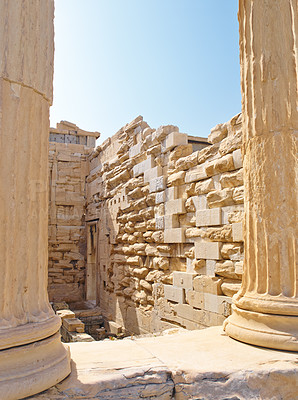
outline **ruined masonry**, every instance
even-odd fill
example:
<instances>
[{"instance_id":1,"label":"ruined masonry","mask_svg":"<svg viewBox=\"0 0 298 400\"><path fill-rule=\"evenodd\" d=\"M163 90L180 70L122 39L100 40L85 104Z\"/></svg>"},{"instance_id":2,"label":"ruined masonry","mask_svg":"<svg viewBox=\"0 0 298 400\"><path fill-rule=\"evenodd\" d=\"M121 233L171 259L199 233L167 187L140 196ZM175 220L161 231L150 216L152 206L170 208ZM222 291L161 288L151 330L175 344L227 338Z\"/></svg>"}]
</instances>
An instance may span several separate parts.
<instances>
[{"instance_id":1,"label":"ruined masonry","mask_svg":"<svg viewBox=\"0 0 298 400\"><path fill-rule=\"evenodd\" d=\"M116 134L94 150L95 139L100 133L82 131L76 125L63 121L50 130L50 142L49 161L50 166L49 223L49 294L51 302L66 301L75 306L85 300L98 304L111 332L118 334L141 334L158 332L175 327L197 329L221 324L231 312L231 298L240 288L242 275L243 253L242 221L243 217L243 181L241 152L242 134L241 115L237 115L227 123L217 125L211 132L208 139L188 136L172 125L151 129L141 116L119 130Z\"/></svg>"}]
</instances>

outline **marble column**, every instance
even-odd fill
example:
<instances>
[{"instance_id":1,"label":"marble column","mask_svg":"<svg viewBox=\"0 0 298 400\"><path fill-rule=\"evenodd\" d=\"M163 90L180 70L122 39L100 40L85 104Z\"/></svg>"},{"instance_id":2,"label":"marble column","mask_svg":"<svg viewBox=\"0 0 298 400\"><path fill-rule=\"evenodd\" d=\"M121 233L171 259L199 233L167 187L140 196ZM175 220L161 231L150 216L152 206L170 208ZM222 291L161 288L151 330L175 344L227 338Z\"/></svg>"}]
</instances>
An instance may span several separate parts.
<instances>
[{"instance_id":1,"label":"marble column","mask_svg":"<svg viewBox=\"0 0 298 400\"><path fill-rule=\"evenodd\" d=\"M241 290L234 296L233 315L226 321L225 330L231 337L250 344L285 350L298 350L298 303L297 238L297 174L297 144L298 122L297 97L297 53L298 27L297 0L239 0L241 81L242 89L244 178L245 184L245 208L244 235L245 247L244 274Z\"/></svg>"},{"instance_id":2,"label":"marble column","mask_svg":"<svg viewBox=\"0 0 298 400\"><path fill-rule=\"evenodd\" d=\"M6 400L22 398L46 389L66 377L70 371L68 349L61 343L59 334L60 318L55 315L48 301L47 291L48 235L48 155L49 109L52 102L52 93L54 42L53 20L54 12L54 0L0 0L0 186L0 252L1 256L0 275L0 397Z\"/></svg>"}]
</instances>

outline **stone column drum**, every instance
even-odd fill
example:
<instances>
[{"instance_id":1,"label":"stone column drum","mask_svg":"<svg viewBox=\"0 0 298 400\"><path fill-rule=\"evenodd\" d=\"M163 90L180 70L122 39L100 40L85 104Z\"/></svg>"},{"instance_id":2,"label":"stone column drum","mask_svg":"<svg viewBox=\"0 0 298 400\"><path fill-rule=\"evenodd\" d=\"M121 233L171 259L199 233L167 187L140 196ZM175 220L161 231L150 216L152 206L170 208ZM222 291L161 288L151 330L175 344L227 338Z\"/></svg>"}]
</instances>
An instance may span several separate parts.
<instances>
[{"instance_id":1,"label":"stone column drum","mask_svg":"<svg viewBox=\"0 0 298 400\"><path fill-rule=\"evenodd\" d=\"M54 38L53 24L54 8L54 0L0 0L0 186L0 251L1 257L0 274L0 398L6 400L23 398L43 390L55 384L67 376L70 370L68 349L62 345L59 334L60 318L55 315L48 301L47 290L48 234L47 230L48 214L48 154L49 108L52 102L52 93Z\"/></svg>"},{"instance_id":2,"label":"stone column drum","mask_svg":"<svg viewBox=\"0 0 298 400\"><path fill-rule=\"evenodd\" d=\"M239 5L241 76L244 141L243 147L245 192L245 219L244 223L245 241L244 277L241 289L234 297L233 314L226 322L225 330L231 337L250 344L285 350L298 350L298 292L297 249L297 194L295 185L297 181L297 141L298 125L297 94L297 31L298 27L297 0L240 0Z\"/></svg>"}]
</instances>

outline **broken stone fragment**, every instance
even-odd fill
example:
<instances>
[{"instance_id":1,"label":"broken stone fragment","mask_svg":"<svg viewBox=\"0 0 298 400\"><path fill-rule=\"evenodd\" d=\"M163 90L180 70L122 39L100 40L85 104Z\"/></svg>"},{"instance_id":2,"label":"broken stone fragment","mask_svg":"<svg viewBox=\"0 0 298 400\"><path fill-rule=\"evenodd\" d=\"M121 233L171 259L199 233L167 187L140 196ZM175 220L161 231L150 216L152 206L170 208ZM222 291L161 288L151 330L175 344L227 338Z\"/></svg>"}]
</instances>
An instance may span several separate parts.
<instances>
[{"instance_id":1,"label":"broken stone fragment","mask_svg":"<svg viewBox=\"0 0 298 400\"><path fill-rule=\"evenodd\" d=\"M221 142L226 136L227 136L228 132L227 124L225 123L223 124L219 124L215 126L215 127L211 129L211 132L208 137L208 142L212 143L213 144Z\"/></svg>"},{"instance_id":2,"label":"broken stone fragment","mask_svg":"<svg viewBox=\"0 0 298 400\"><path fill-rule=\"evenodd\" d=\"M209 208L221 207L236 204L234 203L233 194L233 189L229 188L226 188L222 190L216 190L211 192L207 194L207 201Z\"/></svg>"},{"instance_id":3,"label":"broken stone fragment","mask_svg":"<svg viewBox=\"0 0 298 400\"><path fill-rule=\"evenodd\" d=\"M231 188L243 185L243 169L240 169L235 172L231 172L223 174L220 178L220 183L222 188Z\"/></svg>"},{"instance_id":4,"label":"broken stone fragment","mask_svg":"<svg viewBox=\"0 0 298 400\"><path fill-rule=\"evenodd\" d=\"M221 262L217 262L215 268L215 274L226 278L236 279L240 279L241 277L240 275L236 274L235 270L235 266L233 262L234 261L228 260L227 261Z\"/></svg>"},{"instance_id":5,"label":"broken stone fragment","mask_svg":"<svg viewBox=\"0 0 298 400\"><path fill-rule=\"evenodd\" d=\"M224 281L221 286L221 287L223 294L229 297L231 297L239 291L241 287L241 282L229 281Z\"/></svg>"},{"instance_id":6,"label":"broken stone fragment","mask_svg":"<svg viewBox=\"0 0 298 400\"><path fill-rule=\"evenodd\" d=\"M186 182L184 182L185 176L185 171L182 171L178 172L168 176L167 185L168 187L173 186L177 186L182 185Z\"/></svg>"}]
</instances>

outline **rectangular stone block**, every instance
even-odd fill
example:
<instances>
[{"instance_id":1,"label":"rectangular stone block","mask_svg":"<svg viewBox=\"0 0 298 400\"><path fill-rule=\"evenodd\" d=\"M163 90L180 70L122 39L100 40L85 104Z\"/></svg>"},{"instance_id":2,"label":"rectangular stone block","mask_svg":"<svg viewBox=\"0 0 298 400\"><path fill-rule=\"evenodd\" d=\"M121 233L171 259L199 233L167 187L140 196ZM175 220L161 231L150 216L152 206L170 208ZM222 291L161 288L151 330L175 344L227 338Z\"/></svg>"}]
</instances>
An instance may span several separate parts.
<instances>
[{"instance_id":1,"label":"rectangular stone block","mask_svg":"<svg viewBox=\"0 0 298 400\"><path fill-rule=\"evenodd\" d=\"M145 171L154 167L154 160L153 156L149 156L147 159L137 164L133 167L133 173L134 177L137 177L145 173Z\"/></svg>"},{"instance_id":2,"label":"rectangular stone block","mask_svg":"<svg viewBox=\"0 0 298 400\"><path fill-rule=\"evenodd\" d=\"M155 198L155 203L157 204L164 203L165 201L165 192L163 191L159 192L157 192Z\"/></svg>"},{"instance_id":3,"label":"rectangular stone block","mask_svg":"<svg viewBox=\"0 0 298 400\"><path fill-rule=\"evenodd\" d=\"M165 215L164 217L164 221L165 229L168 229L179 228L179 222L178 215L176 214L173 214L169 215Z\"/></svg>"},{"instance_id":4,"label":"rectangular stone block","mask_svg":"<svg viewBox=\"0 0 298 400\"><path fill-rule=\"evenodd\" d=\"M221 208L212 208L214 209L198 210L196 213L196 226L212 226L221 225Z\"/></svg>"},{"instance_id":5,"label":"rectangular stone block","mask_svg":"<svg viewBox=\"0 0 298 400\"><path fill-rule=\"evenodd\" d=\"M157 216L159 217L155 217L155 224L156 230L163 230L165 226L164 221L164 216Z\"/></svg>"},{"instance_id":6,"label":"rectangular stone block","mask_svg":"<svg viewBox=\"0 0 298 400\"><path fill-rule=\"evenodd\" d=\"M72 332L84 332L84 323L80 320L76 318L64 318L62 321L63 325L67 331Z\"/></svg>"},{"instance_id":7,"label":"rectangular stone block","mask_svg":"<svg viewBox=\"0 0 298 400\"><path fill-rule=\"evenodd\" d=\"M183 214L186 212L185 209L185 201L182 199L178 199L174 200L171 200L166 202L165 205L165 213L166 215L177 214Z\"/></svg>"},{"instance_id":8,"label":"rectangular stone block","mask_svg":"<svg viewBox=\"0 0 298 400\"><path fill-rule=\"evenodd\" d=\"M175 147L179 145L187 145L188 143L188 138L186 134L178 132L171 132L162 142L161 148L162 154L171 150Z\"/></svg>"},{"instance_id":9,"label":"rectangular stone block","mask_svg":"<svg viewBox=\"0 0 298 400\"><path fill-rule=\"evenodd\" d=\"M169 201L178 199L178 187L176 186L172 186L174 187L170 187L165 190L166 201Z\"/></svg>"},{"instance_id":10,"label":"rectangular stone block","mask_svg":"<svg viewBox=\"0 0 298 400\"><path fill-rule=\"evenodd\" d=\"M233 151L232 155L233 157L233 162L236 170L237 169L238 169L242 167L243 165L242 160L242 156L241 149L236 149L238 150Z\"/></svg>"},{"instance_id":11,"label":"rectangular stone block","mask_svg":"<svg viewBox=\"0 0 298 400\"><path fill-rule=\"evenodd\" d=\"M204 296L203 292L199 292L191 290L188 290L186 293L186 302L191 306L198 309L202 309L204 304Z\"/></svg>"},{"instance_id":12,"label":"rectangular stone block","mask_svg":"<svg viewBox=\"0 0 298 400\"><path fill-rule=\"evenodd\" d=\"M173 229L165 229L164 234L164 243L185 243L185 228L177 228Z\"/></svg>"},{"instance_id":13,"label":"rectangular stone block","mask_svg":"<svg viewBox=\"0 0 298 400\"><path fill-rule=\"evenodd\" d=\"M220 243L218 242L211 242L202 241L198 242L195 242L195 254L196 258L201 259L206 259L217 260L221 258L220 251Z\"/></svg>"},{"instance_id":14,"label":"rectangular stone block","mask_svg":"<svg viewBox=\"0 0 298 400\"><path fill-rule=\"evenodd\" d=\"M233 240L234 242L238 242L243 241L243 227L242 222L238 222L240 223L233 223L232 226L232 230Z\"/></svg>"},{"instance_id":15,"label":"rectangular stone block","mask_svg":"<svg viewBox=\"0 0 298 400\"><path fill-rule=\"evenodd\" d=\"M186 262L187 272L190 273L194 273L194 270L193 259L189 258L186 258Z\"/></svg>"},{"instance_id":16,"label":"rectangular stone block","mask_svg":"<svg viewBox=\"0 0 298 400\"><path fill-rule=\"evenodd\" d=\"M193 279L195 275L196 274L186 272L174 271L173 274L173 285L179 287L192 290L193 288Z\"/></svg>"},{"instance_id":17,"label":"rectangular stone block","mask_svg":"<svg viewBox=\"0 0 298 400\"><path fill-rule=\"evenodd\" d=\"M205 293L204 294L204 310L211 312L212 312L226 316L226 317L230 315L231 311L232 298L225 296L219 296L215 294Z\"/></svg>"},{"instance_id":18,"label":"rectangular stone block","mask_svg":"<svg viewBox=\"0 0 298 400\"><path fill-rule=\"evenodd\" d=\"M64 310L59 310L57 311L57 315L60 316L60 317L62 320L66 318L69 319L75 318L75 313L70 310L66 309L62 309Z\"/></svg>"},{"instance_id":19,"label":"rectangular stone block","mask_svg":"<svg viewBox=\"0 0 298 400\"><path fill-rule=\"evenodd\" d=\"M178 317L192 321L194 320L194 311L192 307L190 305L186 304L178 304L174 306L174 310Z\"/></svg>"},{"instance_id":20,"label":"rectangular stone block","mask_svg":"<svg viewBox=\"0 0 298 400\"><path fill-rule=\"evenodd\" d=\"M133 146L129 149L129 157L132 158L138 155L141 151L141 143L139 143Z\"/></svg>"},{"instance_id":21,"label":"rectangular stone block","mask_svg":"<svg viewBox=\"0 0 298 400\"><path fill-rule=\"evenodd\" d=\"M164 284L164 295L166 299L174 302L182 304L185 303L185 292L183 288L180 288L169 285Z\"/></svg>"},{"instance_id":22,"label":"rectangular stone block","mask_svg":"<svg viewBox=\"0 0 298 400\"><path fill-rule=\"evenodd\" d=\"M194 205L197 211L200 210L204 210L208 208L207 201L207 199L205 195L200 195L198 196L193 196L192 199Z\"/></svg>"},{"instance_id":23,"label":"rectangular stone block","mask_svg":"<svg viewBox=\"0 0 298 400\"><path fill-rule=\"evenodd\" d=\"M148 169L144 172L144 182L150 182L152 180L157 178L158 177L162 176L163 171L161 166L156 166L156 167Z\"/></svg>"},{"instance_id":24,"label":"rectangular stone block","mask_svg":"<svg viewBox=\"0 0 298 400\"><path fill-rule=\"evenodd\" d=\"M222 293L221 288L221 284L223 280L222 278L206 276L204 275L199 275L194 278L193 283L193 287L196 292L203 293L209 293L217 295L221 295Z\"/></svg>"},{"instance_id":25,"label":"rectangular stone block","mask_svg":"<svg viewBox=\"0 0 298 400\"><path fill-rule=\"evenodd\" d=\"M204 164L196 167L187 172L185 176L185 183L189 183L198 181L204 179L208 177L205 170L205 166Z\"/></svg>"},{"instance_id":26,"label":"rectangular stone block","mask_svg":"<svg viewBox=\"0 0 298 400\"><path fill-rule=\"evenodd\" d=\"M149 183L149 189L150 193L161 191L163 191L166 187L166 182L165 184L166 177L162 176L160 176L156 178L151 180Z\"/></svg>"}]
</instances>

